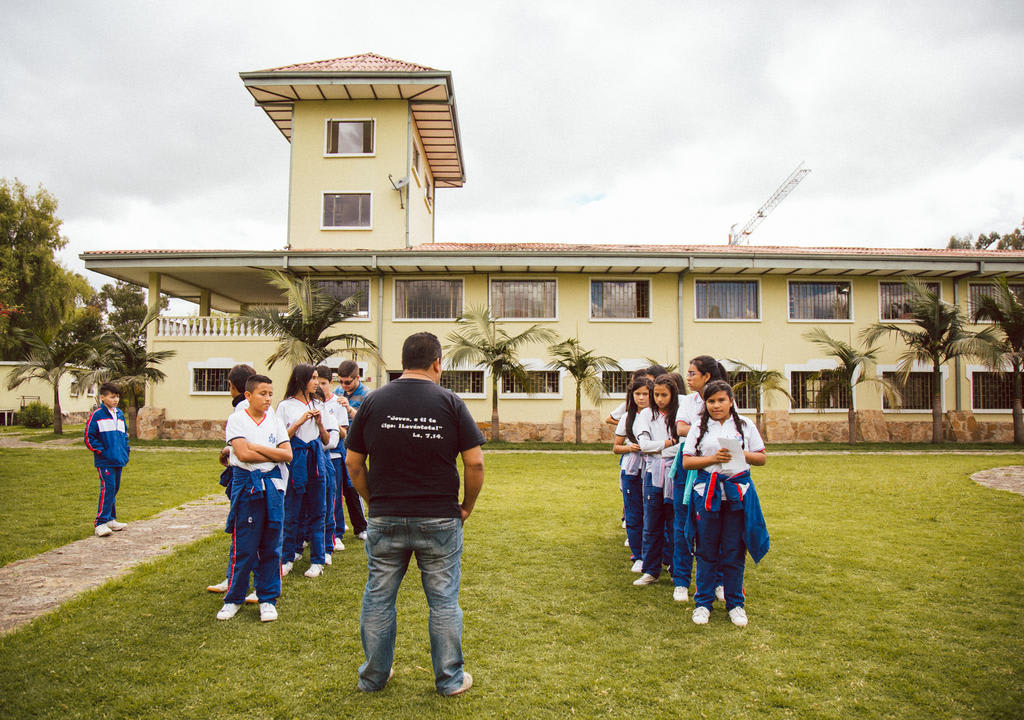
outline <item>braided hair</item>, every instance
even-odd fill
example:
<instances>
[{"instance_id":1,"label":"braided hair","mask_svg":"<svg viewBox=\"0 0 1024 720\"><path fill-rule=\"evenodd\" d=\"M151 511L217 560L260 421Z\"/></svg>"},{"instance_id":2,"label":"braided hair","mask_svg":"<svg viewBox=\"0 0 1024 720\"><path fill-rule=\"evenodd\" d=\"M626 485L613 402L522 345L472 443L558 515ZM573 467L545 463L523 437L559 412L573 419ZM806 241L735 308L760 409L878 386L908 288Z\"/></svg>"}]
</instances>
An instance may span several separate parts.
<instances>
[{"instance_id":1,"label":"braided hair","mask_svg":"<svg viewBox=\"0 0 1024 720\"><path fill-rule=\"evenodd\" d=\"M724 380L712 380L707 383L702 391L705 403L702 411L698 437L696 443L695 452L699 452L699 448L707 429L710 417L706 402L707 398L718 392L726 392L731 402L730 413L741 439L741 446L745 448L745 436L743 431L744 421L739 415L736 410L734 394L731 385Z\"/></svg>"},{"instance_id":2,"label":"braided hair","mask_svg":"<svg viewBox=\"0 0 1024 720\"><path fill-rule=\"evenodd\" d=\"M626 403L627 407L626 422L626 437L633 443L638 443L633 431L633 425L637 414L639 410L632 393L641 388L646 388L648 392L649 403L653 403L653 383L650 378L645 376L635 380L627 387Z\"/></svg>"},{"instance_id":3,"label":"braided hair","mask_svg":"<svg viewBox=\"0 0 1024 720\"><path fill-rule=\"evenodd\" d=\"M662 374L655 379L654 386L662 386L668 388L670 395L670 402L663 410L659 409L653 401L653 392L651 406L653 416L655 412L663 412L666 425L670 435L674 441L678 441L678 433L676 423L676 418L678 411L679 404L678 395L678 388L673 378L667 374Z\"/></svg>"}]
</instances>

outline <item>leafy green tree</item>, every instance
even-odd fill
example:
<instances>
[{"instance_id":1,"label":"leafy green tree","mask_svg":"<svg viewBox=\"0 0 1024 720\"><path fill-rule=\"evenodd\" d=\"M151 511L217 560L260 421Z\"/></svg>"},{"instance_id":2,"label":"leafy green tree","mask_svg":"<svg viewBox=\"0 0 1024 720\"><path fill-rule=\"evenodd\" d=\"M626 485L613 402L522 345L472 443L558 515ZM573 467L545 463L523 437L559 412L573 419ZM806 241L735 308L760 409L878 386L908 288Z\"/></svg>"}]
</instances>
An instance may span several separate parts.
<instances>
[{"instance_id":1,"label":"leafy green tree","mask_svg":"<svg viewBox=\"0 0 1024 720\"><path fill-rule=\"evenodd\" d=\"M93 292L84 278L63 268L54 258L54 254L66 245L67 241L60 233L61 222L56 216L57 200L42 187L31 195L24 184L0 178L0 358L19 360L29 348L21 343L23 335L17 331L31 331L43 337L50 337L76 307L76 301L91 296Z\"/></svg>"},{"instance_id":2,"label":"leafy green tree","mask_svg":"<svg viewBox=\"0 0 1024 720\"><path fill-rule=\"evenodd\" d=\"M105 312L108 326L123 337L142 336L144 329L147 324L146 320L149 310L147 294L145 290L132 284L119 281L102 285L98 298ZM169 302L166 296L160 295L160 309L167 309Z\"/></svg>"},{"instance_id":3,"label":"leafy green tree","mask_svg":"<svg viewBox=\"0 0 1024 720\"><path fill-rule=\"evenodd\" d=\"M905 343L906 349L899 355L897 376L899 384L905 384L916 361L932 365L933 390L932 405L932 443L941 443L943 437L941 396L942 380L941 367L957 357L985 358L987 344L991 342L994 334L990 328L977 334L967 329L968 321L960 307L943 302L938 295L916 278L904 280L910 296L909 324L875 323L862 331L861 339L870 346L883 336L894 335Z\"/></svg>"},{"instance_id":4,"label":"leafy green tree","mask_svg":"<svg viewBox=\"0 0 1024 720\"><path fill-rule=\"evenodd\" d=\"M93 369L84 373L77 373L77 379L80 385L87 386L104 382L113 382L121 387L121 398L127 405L130 437L138 438L137 417L139 408L144 404L146 383L157 383L166 379L166 374L156 367L176 354L176 350L148 351L144 329L157 315L158 311L144 316L138 330L131 323L124 327L123 332L114 329L107 331L95 345L87 362Z\"/></svg>"},{"instance_id":5,"label":"leafy green tree","mask_svg":"<svg viewBox=\"0 0 1024 720\"><path fill-rule=\"evenodd\" d=\"M1006 277L1000 276L994 280L994 292L990 295L981 295L972 314L973 322L988 321L995 323L996 334L986 346L986 363L999 372L1008 365L1011 369L1013 404L1012 408L1014 444L1024 444L1024 422L1022 418L1022 369L1024 365L1024 302L1010 287Z\"/></svg>"},{"instance_id":6,"label":"leafy green tree","mask_svg":"<svg viewBox=\"0 0 1024 720\"><path fill-rule=\"evenodd\" d=\"M1000 237L996 245L996 249L1001 250L1020 250L1024 249L1024 223L1021 228L1016 228L1010 233L1005 234Z\"/></svg>"},{"instance_id":7,"label":"leafy green tree","mask_svg":"<svg viewBox=\"0 0 1024 720\"><path fill-rule=\"evenodd\" d=\"M308 277L296 278L275 270L268 273L271 284L282 292L287 308L284 313L275 307L257 307L249 309L242 314L253 320L257 330L275 335L279 346L267 360L269 368L283 359L293 365L303 362L317 365L341 350L359 357L368 357L382 363L376 344L358 333L330 333L333 326L357 314L360 297L356 295L342 300L325 293L315 280ZM344 348L331 348L332 343L344 343Z\"/></svg>"},{"instance_id":8,"label":"leafy green tree","mask_svg":"<svg viewBox=\"0 0 1024 720\"><path fill-rule=\"evenodd\" d=\"M584 392L595 405L600 403L604 389L601 377L602 371L621 371L619 364L611 357L595 355L593 350L585 350L578 339L573 337L551 346L548 350L553 359L548 368L562 370L574 378L575 385L575 442L580 445L582 419L581 396Z\"/></svg>"},{"instance_id":9,"label":"leafy green tree","mask_svg":"<svg viewBox=\"0 0 1024 720\"><path fill-rule=\"evenodd\" d=\"M756 416L755 421L759 431L763 436L765 432L762 416L762 406L763 400L772 394L780 394L792 401L787 385L787 377L781 372L776 370L756 368L739 360L729 359L734 368L731 374L745 373L746 377L732 384L735 391L746 389L753 391L754 395Z\"/></svg>"},{"instance_id":10,"label":"leafy green tree","mask_svg":"<svg viewBox=\"0 0 1024 720\"><path fill-rule=\"evenodd\" d=\"M73 327L68 323L52 331L35 331L17 330L18 334L27 351L23 361L14 367L8 382L8 389L14 389L30 379L40 379L51 385L53 392L53 404L54 430L55 434L62 434L62 413L60 403L60 382L64 376L75 368L84 366L95 351L95 345L77 339Z\"/></svg>"},{"instance_id":11,"label":"leafy green tree","mask_svg":"<svg viewBox=\"0 0 1024 720\"><path fill-rule=\"evenodd\" d=\"M819 346L830 356L838 360L838 368L818 372L819 388L814 400L816 408L825 409L832 402L838 405L844 391L849 393L850 400L848 410L848 442L853 446L856 441L855 427L856 419L853 396L857 385L865 383L879 385L893 404L898 400L899 394L892 382L870 375L877 363L881 347L859 349L844 341L833 338L823 329L819 327L805 333L803 337Z\"/></svg>"},{"instance_id":12,"label":"leafy green tree","mask_svg":"<svg viewBox=\"0 0 1024 720\"><path fill-rule=\"evenodd\" d=\"M552 343L558 338L553 331L535 324L513 337L500 328L485 306L468 310L457 321L459 329L446 336L450 345L445 348L451 367L467 365L485 368L490 372L492 401L491 440L499 440L498 383L503 376L508 376L530 391L532 383L527 370L519 360L519 353L524 346L533 343Z\"/></svg>"}]
</instances>

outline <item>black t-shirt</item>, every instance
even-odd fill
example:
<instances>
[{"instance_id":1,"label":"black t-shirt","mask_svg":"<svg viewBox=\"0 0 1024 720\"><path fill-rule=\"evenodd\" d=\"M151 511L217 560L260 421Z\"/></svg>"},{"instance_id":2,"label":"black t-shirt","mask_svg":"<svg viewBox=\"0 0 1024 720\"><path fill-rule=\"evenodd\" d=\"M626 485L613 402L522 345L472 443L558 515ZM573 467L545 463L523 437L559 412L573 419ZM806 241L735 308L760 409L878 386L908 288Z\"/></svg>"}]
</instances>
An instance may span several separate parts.
<instances>
[{"instance_id":1,"label":"black t-shirt","mask_svg":"<svg viewBox=\"0 0 1024 720\"><path fill-rule=\"evenodd\" d=\"M368 395L360 407L348 432L346 448L369 457L368 483L370 496L369 516L442 517L460 517L459 496L460 478L456 461L461 452L484 444L485 440L463 401L454 393L428 380L398 378Z\"/></svg>"}]
</instances>

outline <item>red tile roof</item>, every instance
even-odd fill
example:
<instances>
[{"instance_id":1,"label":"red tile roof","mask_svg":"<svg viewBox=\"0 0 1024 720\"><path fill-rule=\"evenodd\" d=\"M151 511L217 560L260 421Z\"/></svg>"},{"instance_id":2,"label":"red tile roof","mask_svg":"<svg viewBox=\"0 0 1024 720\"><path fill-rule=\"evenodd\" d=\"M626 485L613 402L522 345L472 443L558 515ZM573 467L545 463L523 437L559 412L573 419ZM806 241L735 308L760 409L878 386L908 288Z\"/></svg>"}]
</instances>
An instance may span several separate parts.
<instances>
[{"instance_id":1,"label":"red tile roof","mask_svg":"<svg viewBox=\"0 0 1024 720\"><path fill-rule=\"evenodd\" d=\"M436 69L371 53L365 53L360 55L296 64L264 70L259 72L430 72Z\"/></svg>"}]
</instances>

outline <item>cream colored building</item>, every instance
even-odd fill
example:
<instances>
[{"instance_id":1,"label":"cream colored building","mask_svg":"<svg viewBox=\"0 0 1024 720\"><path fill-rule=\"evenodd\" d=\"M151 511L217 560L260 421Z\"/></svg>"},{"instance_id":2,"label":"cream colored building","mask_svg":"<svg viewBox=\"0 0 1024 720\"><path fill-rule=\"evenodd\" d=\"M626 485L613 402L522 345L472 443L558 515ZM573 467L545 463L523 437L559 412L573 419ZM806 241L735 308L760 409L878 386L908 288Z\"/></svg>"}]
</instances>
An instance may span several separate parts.
<instances>
[{"instance_id":1,"label":"cream colored building","mask_svg":"<svg viewBox=\"0 0 1024 720\"><path fill-rule=\"evenodd\" d=\"M401 341L414 331L429 330L444 340L465 308L487 306L512 334L536 322L618 361L627 371L649 364L648 358L684 367L694 355L705 354L785 371L795 399L765 398L770 414L769 440L844 438L846 407L820 413L807 407L815 386L811 374L832 364L803 334L820 326L837 338L856 343L861 330L879 320L901 322L904 275L935 283L943 299L967 308L994 276L1024 277L1024 252L929 249L798 248L691 245L446 244L435 239L436 188L459 188L466 180L451 73L370 55L241 74L245 86L292 146L287 247L277 251L128 251L84 253L86 268L142 286L199 303L199 317L161 318L150 329L151 348L178 351L164 368L169 379L150 389L145 413L151 431L170 436L216 434L229 405L223 377L233 363L247 362L264 372L275 342L259 335L236 313L248 306L281 303L262 271L276 269L321 280L328 291L362 298L359 316L346 321L346 331L360 333L378 345L385 364L362 367L367 385L377 388L400 369ZM543 388L529 396L501 382L499 411L516 437L565 438L575 398L572 380L548 369L547 349L536 345L521 353ZM976 429L960 436L1009 438L1005 379L967 361L944 369L943 406ZM862 417L865 438L926 439L929 433L928 372L913 375L906 408L887 408L878 389L858 385L850 399ZM442 382L463 396L478 421L490 421L489 381L484 370L452 367ZM609 376L601 417L622 400L623 376ZM901 347L888 340L881 371L893 371ZM282 393L289 368L277 366L269 373ZM591 434L601 427L594 412L589 418Z\"/></svg>"},{"instance_id":2,"label":"cream colored building","mask_svg":"<svg viewBox=\"0 0 1024 720\"><path fill-rule=\"evenodd\" d=\"M0 361L0 425L12 424L14 415L30 402L39 402L52 408L54 404L53 399L53 387L47 382L37 379L28 380L14 389L8 389L8 382L16 367L22 363L15 361ZM98 403L95 387L83 390L78 386L71 374L67 373L61 379L59 387L60 405L66 421L82 421Z\"/></svg>"}]
</instances>

